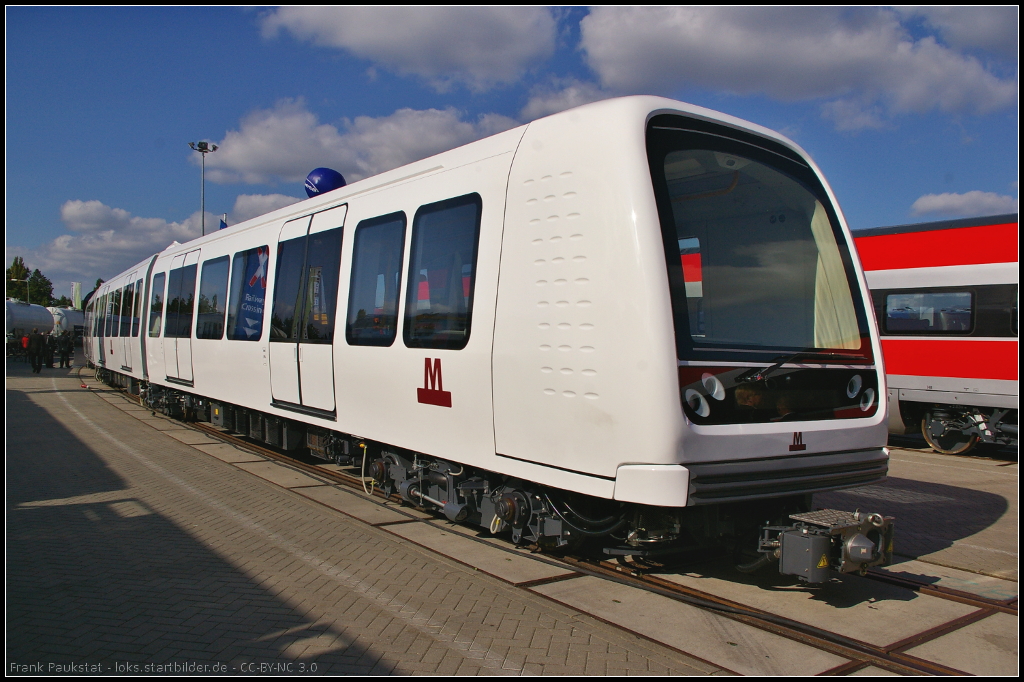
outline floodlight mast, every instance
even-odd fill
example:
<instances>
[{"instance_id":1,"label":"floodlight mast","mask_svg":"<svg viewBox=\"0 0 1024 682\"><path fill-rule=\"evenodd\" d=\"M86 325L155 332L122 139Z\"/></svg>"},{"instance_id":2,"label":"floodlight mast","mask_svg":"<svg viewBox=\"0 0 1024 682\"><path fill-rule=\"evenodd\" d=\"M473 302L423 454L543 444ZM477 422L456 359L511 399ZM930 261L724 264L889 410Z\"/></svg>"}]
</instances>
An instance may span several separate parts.
<instances>
[{"instance_id":1,"label":"floodlight mast","mask_svg":"<svg viewBox=\"0 0 1024 682\"><path fill-rule=\"evenodd\" d=\"M201 215L202 235L205 236L205 156L209 153L214 152L218 149L217 145L209 143L205 141L189 142L189 146L195 151L199 152L202 156L201 191Z\"/></svg>"}]
</instances>

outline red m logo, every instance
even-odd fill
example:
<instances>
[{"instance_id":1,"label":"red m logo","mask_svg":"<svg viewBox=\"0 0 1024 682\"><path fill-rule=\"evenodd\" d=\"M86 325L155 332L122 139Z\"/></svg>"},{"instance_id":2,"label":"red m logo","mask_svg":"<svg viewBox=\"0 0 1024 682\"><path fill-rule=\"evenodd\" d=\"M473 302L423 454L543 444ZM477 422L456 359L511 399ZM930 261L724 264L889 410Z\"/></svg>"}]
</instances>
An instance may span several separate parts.
<instances>
[{"instance_id":1,"label":"red m logo","mask_svg":"<svg viewBox=\"0 0 1024 682\"><path fill-rule=\"evenodd\" d=\"M418 402L421 403L451 408L451 392L443 390L441 363L439 358L434 359L426 358L424 369L424 382L423 387L417 389Z\"/></svg>"},{"instance_id":2,"label":"red m logo","mask_svg":"<svg viewBox=\"0 0 1024 682\"><path fill-rule=\"evenodd\" d=\"M793 432L793 439L792 443L789 447L789 451L799 451L806 450L806 446L803 442L802 437L802 432Z\"/></svg>"}]
</instances>

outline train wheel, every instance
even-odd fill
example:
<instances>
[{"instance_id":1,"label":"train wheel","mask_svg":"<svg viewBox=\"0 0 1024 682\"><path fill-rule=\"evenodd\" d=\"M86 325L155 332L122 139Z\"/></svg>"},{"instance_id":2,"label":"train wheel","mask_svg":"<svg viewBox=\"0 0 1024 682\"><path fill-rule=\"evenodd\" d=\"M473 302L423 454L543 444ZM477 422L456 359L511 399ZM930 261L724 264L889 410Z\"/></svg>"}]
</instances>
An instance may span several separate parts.
<instances>
[{"instance_id":1,"label":"train wheel","mask_svg":"<svg viewBox=\"0 0 1024 682\"><path fill-rule=\"evenodd\" d=\"M921 430L926 441L933 450L943 454L957 455L966 453L975 447L979 439L977 435L966 435L959 429L950 426L946 421L933 417L931 413L926 413L922 421Z\"/></svg>"}]
</instances>

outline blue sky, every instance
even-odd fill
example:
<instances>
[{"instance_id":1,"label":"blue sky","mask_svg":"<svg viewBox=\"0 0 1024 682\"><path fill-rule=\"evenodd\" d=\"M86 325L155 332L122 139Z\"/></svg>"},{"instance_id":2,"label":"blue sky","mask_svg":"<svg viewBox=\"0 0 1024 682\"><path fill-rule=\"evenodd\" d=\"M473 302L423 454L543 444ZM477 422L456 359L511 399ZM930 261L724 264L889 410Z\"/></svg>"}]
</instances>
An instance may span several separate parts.
<instances>
[{"instance_id":1,"label":"blue sky","mask_svg":"<svg viewBox=\"0 0 1024 682\"><path fill-rule=\"evenodd\" d=\"M357 180L576 105L623 94L659 94L725 112L780 131L809 151L828 178L853 229L1018 211L1018 20L1016 8L490 8L6 8L6 261L19 255L54 281L56 295L69 294L71 280L92 284L167 246L200 235L199 158L186 144L203 138L221 146L207 158L207 227L225 212L232 224L306 197L301 181L313 167L329 166Z\"/></svg>"}]
</instances>

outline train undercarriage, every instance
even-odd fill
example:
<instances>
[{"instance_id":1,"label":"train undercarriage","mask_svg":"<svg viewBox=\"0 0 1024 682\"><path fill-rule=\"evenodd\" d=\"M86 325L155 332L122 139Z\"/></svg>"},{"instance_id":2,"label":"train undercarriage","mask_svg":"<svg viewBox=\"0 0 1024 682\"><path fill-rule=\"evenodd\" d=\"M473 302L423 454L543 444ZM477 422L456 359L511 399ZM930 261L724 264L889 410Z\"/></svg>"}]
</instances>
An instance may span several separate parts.
<instances>
[{"instance_id":1,"label":"train undercarriage","mask_svg":"<svg viewBox=\"0 0 1024 682\"><path fill-rule=\"evenodd\" d=\"M811 494L672 508L618 502L545 486L378 442L143 382L101 369L96 374L101 380L135 394L149 409L183 421L201 421L284 451L305 451L317 458L357 469L365 492L399 496L407 504L441 514L451 521L487 528L492 534L508 533L514 543L533 544L546 551L591 551L613 556L660 561L682 556L733 553L740 571L752 573L777 562L779 571L811 583L826 582L834 571L864 573L868 567L891 563L894 519L880 515L813 509Z\"/></svg>"},{"instance_id":2,"label":"train undercarriage","mask_svg":"<svg viewBox=\"0 0 1024 682\"><path fill-rule=\"evenodd\" d=\"M959 455L966 454L980 444L1017 447L1018 441L1018 413L1017 409L949 404L931 404L900 401L899 406L900 416L907 433L920 431L929 447L942 454Z\"/></svg>"}]
</instances>

